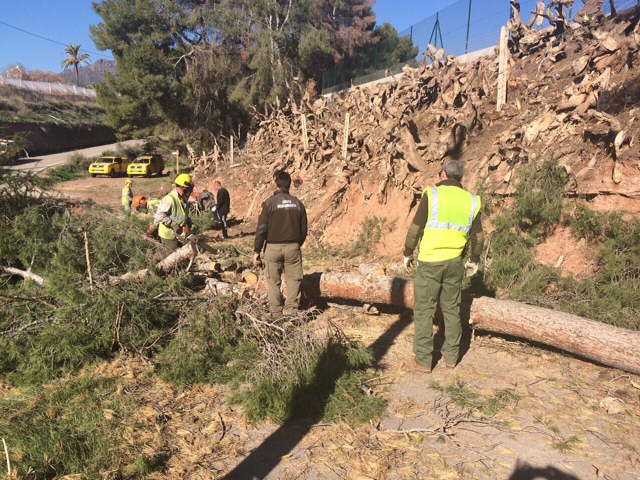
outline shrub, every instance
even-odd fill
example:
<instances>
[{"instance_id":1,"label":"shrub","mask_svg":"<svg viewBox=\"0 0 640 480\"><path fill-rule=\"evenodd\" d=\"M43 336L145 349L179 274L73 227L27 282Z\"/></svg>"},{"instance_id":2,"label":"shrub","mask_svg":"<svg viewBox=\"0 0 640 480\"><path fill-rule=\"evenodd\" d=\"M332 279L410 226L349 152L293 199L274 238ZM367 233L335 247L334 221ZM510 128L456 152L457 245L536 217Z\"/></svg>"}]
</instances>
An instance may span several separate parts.
<instances>
[{"instance_id":1,"label":"shrub","mask_svg":"<svg viewBox=\"0 0 640 480\"><path fill-rule=\"evenodd\" d=\"M73 474L89 478L99 478L101 473L115 468L123 462L121 449L123 426L118 417L122 418L128 410L128 401L117 393L117 380L85 376L71 381L12 394L0 398L0 436L8 440L10 447L10 458L18 478L54 479Z\"/></svg>"}]
</instances>

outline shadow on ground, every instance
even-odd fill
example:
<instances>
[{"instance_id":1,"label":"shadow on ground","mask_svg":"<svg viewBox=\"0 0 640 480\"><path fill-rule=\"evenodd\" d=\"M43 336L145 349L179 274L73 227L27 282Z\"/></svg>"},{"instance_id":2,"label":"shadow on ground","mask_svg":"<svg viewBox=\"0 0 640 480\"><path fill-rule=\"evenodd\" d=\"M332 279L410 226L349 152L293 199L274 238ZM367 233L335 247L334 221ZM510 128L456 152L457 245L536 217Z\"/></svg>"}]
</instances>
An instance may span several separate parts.
<instances>
[{"instance_id":1,"label":"shadow on ground","mask_svg":"<svg viewBox=\"0 0 640 480\"><path fill-rule=\"evenodd\" d=\"M309 433L313 426L321 420L326 406L338 380L347 369L346 362L336 362L331 349L327 349L321 358L316 369L316 382L306 387L301 388L296 397L303 398L313 395L318 398L321 406L315 414L302 418L290 418L266 439L231 471L224 478L230 480L238 480L251 478L260 479L266 478L280 462L282 457L290 453L303 438ZM397 338L410 323L412 318L410 311L404 311L398 315L398 319L375 341L369 347L374 356L374 361L377 365Z\"/></svg>"}]
</instances>

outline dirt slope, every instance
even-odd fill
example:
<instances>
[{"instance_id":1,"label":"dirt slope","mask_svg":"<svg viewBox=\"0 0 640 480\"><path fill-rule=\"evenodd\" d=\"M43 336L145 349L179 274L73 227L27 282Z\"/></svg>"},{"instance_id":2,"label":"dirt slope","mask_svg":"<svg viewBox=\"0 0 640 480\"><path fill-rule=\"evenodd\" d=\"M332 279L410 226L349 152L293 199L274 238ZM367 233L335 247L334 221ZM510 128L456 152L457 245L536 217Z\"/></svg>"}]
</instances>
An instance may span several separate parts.
<instances>
[{"instance_id":1,"label":"dirt slope","mask_svg":"<svg viewBox=\"0 0 640 480\"><path fill-rule=\"evenodd\" d=\"M288 112L276 111L262 118L259 129L234 156L234 165L230 165L228 155L192 157L202 186L220 177L233 193L235 215L254 221L261 201L271 193L271 179L276 169L285 168L305 181L295 192L309 207L313 234L338 244L352 241L365 217L382 216L392 226L383 238L382 245L399 245L422 190L434 182L444 160L460 153L466 165L465 185L472 190L507 195L513 194L519 171L527 165L550 159L557 160L569 174L566 197L584 197L596 209L640 213L640 125L639 8L631 13L607 20L605 24L589 29L577 26L559 35L551 28L536 35L537 43L511 51L507 106L497 113L495 103L498 74L496 57L485 57L473 63L460 64L455 58L431 51L432 66L406 71L396 83L353 89L336 97L313 99L308 95ZM343 157L345 125L348 129L347 156ZM305 149L302 115L307 125L308 145Z\"/></svg>"}]
</instances>

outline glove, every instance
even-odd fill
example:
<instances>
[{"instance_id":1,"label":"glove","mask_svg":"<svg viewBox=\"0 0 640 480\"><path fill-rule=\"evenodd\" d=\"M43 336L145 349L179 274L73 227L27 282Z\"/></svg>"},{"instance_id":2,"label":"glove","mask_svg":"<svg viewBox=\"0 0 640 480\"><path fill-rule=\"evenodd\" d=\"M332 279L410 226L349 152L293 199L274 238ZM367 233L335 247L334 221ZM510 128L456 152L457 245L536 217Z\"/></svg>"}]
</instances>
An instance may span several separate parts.
<instances>
[{"instance_id":1,"label":"glove","mask_svg":"<svg viewBox=\"0 0 640 480\"><path fill-rule=\"evenodd\" d=\"M216 212L217 208L215 205L211 207L211 211L214 212Z\"/></svg>"},{"instance_id":2,"label":"glove","mask_svg":"<svg viewBox=\"0 0 640 480\"><path fill-rule=\"evenodd\" d=\"M198 226L196 225L190 225L192 226L188 229L188 233L194 235L196 235L198 232Z\"/></svg>"},{"instance_id":3,"label":"glove","mask_svg":"<svg viewBox=\"0 0 640 480\"><path fill-rule=\"evenodd\" d=\"M470 261L467 261L464 266L466 271L466 277L471 277L475 275L478 271L478 264Z\"/></svg>"},{"instance_id":4,"label":"glove","mask_svg":"<svg viewBox=\"0 0 640 480\"><path fill-rule=\"evenodd\" d=\"M414 261L412 256L404 256L403 263L405 270L408 274L411 274L413 270L414 265Z\"/></svg>"},{"instance_id":5,"label":"glove","mask_svg":"<svg viewBox=\"0 0 640 480\"><path fill-rule=\"evenodd\" d=\"M156 227L154 224L150 224L147 229L146 232L147 237L152 238L154 238L156 229Z\"/></svg>"}]
</instances>

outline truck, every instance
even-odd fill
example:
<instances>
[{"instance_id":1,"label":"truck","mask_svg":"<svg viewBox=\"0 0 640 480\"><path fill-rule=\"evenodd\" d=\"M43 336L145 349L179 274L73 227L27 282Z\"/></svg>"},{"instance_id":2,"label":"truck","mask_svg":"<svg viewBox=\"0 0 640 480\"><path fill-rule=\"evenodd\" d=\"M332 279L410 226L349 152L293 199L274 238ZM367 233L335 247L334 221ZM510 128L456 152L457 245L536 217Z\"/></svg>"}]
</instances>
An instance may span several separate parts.
<instances>
[{"instance_id":1,"label":"truck","mask_svg":"<svg viewBox=\"0 0 640 480\"><path fill-rule=\"evenodd\" d=\"M142 176L149 177L153 174L161 175L164 169L164 162L162 157L157 154L148 154L146 155L139 156L127 167L127 174L130 176Z\"/></svg>"},{"instance_id":2,"label":"truck","mask_svg":"<svg viewBox=\"0 0 640 480\"><path fill-rule=\"evenodd\" d=\"M128 159L124 157L108 156L103 156L90 165L88 171L91 176L95 177L98 175L107 175L111 177L115 177L119 175L126 175L129 164Z\"/></svg>"}]
</instances>

